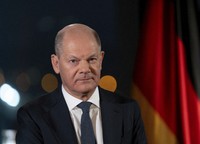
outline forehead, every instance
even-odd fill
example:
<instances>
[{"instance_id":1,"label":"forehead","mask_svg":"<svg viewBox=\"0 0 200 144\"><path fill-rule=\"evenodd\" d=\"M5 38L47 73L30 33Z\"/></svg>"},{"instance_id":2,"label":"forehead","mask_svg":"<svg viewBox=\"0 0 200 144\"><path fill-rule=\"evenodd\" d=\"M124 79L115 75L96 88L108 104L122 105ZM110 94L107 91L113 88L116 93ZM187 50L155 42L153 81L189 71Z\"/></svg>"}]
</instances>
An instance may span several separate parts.
<instances>
[{"instance_id":1,"label":"forehead","mask_svg":"<svg viewBox=\"0 0 200 144\"><path fill-rule=\"evenodd\" d=\"M75 41L79 40L79 41L83 40L81 41L89 42L89 41L94 43L98 43L97 42L94 32L92 30L84 28L76 28L72 27L70 30L70 28L65 30L63 33L63 40L64 42Z\"/></svg>"},{"instance_id":2,"label":"forehead","mask_svg":"<svg viewBox=\"0 0 200 144\"><path fill-rule=\"evenodd\" d=\"M64 37L63 41L62 50L63 54L67 56L84 57L88 57L93 55L97 55L100 51L99 45L98 45L94 39L88 36L78 35L72 35L69 37Z\"/></svg>"},{"instance_id":3,"label":"forehead","mask_svg":"<svg viewBox=\"0 0 200 144\"><path fill-rule=\"evenodd\" d=\"M67 32L65 33L63 37L62 43L62 47L65 49L76 50L98 50L99 46L97 43L97 42L93 34L92 33L92 32L85 31L81 31L75 30L77 31Z\"/></svg>"}]
</instances>

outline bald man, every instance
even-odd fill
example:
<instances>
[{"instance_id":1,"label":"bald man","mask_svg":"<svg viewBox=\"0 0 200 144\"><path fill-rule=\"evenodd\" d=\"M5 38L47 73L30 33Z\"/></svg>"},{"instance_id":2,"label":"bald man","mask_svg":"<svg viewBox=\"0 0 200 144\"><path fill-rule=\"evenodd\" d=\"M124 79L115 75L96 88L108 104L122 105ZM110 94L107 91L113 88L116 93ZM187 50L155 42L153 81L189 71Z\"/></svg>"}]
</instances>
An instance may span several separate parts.
<instances>
[{"instance_id":1,"label":"bald man","mask_svg":"<svg viewBox=\"0 0 200 144\"><path fill-rule=\"evenodd\" d=\"M40 97L34 101L28 103L18 110L17 116L19 127L16 137L17 144L81 144L81 128L80 128L82 111L78 106L82 101L92 103L89 110L89 115L92 121L92 124L95 140L97 144L146 144L146 139L143 124L141 117L139 108L136 102L133 100L105 90L99 87L98 84L100 79L102 64L104 53L101 49L101 42L97 32L85 25L81 24L72 24L65 27L58 32L55 39L55 54L51 54L51 62L55 73L60 75L62 83L57 90L53 92Z\"/></svg>"}]
</instances>

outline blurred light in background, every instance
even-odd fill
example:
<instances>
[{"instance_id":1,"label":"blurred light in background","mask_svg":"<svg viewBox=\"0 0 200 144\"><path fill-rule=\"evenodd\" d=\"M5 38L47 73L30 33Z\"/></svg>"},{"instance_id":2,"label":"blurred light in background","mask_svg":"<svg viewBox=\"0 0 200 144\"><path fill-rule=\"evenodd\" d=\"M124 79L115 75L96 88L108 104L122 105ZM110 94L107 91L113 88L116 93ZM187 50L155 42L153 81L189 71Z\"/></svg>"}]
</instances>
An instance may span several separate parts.
<instances>
[{"instance_id":1,"label":"blurred light in background","mask_svg":"<svg viewBox=\"0 0 200 144\"><path fill-rule=\"evenodd\" d=\"M43 89L47 92L51 92L55 90L58 86L58 81L56 77L52 74L51 73L47 73L47 74L43 76L41 83Z\"/></svg>"},{"instance_id":2,"label":"blurred light in background","mask_svg":"<svg viewBox=\"0 0 200 144\"><path fill-rule=\"evenodd\" d=\"M19 104L20 98L20 96L17 90L13 88L9 85L7 84L3 84L0 88L0 99L5 102L10 106L15 107Z\"/></svg>"},{"instance_id":3,"label":"blurred light in background","mask_svg":"<svg viewBox=\"0 0 200 144\"><path fill-rule=\"evenodd\" d=\"M19 89L25 92L28 91L28 90L30 86L30 79L28 75L25 73L23 72L19 74L16 79L16 83Z\"/></svg>"},{"instance_id":4,"label":"blurred light in background","mask_svg":"<svg viewBox=\"0 0 200 144\"><path fill-rule=\"evenodd\" d=\"M2 136L2 144L16 144L15 140L16 132L15 130L7 129L6 130L2 130L2 134L1 132Z\"/></svg>"},{"instance_id":5,"label":"blurred light in background","mask_svg":"<svg viewBox=\"0 0 200 144\"><path fill-rule=\"evenodd\" d=\"M101 77L99 84L99 86L109 91L115 92L115 91L117 88L117 82L115 78L113 76L109 75L104 75L106 76Z\"/></svg>"}]
</instances>

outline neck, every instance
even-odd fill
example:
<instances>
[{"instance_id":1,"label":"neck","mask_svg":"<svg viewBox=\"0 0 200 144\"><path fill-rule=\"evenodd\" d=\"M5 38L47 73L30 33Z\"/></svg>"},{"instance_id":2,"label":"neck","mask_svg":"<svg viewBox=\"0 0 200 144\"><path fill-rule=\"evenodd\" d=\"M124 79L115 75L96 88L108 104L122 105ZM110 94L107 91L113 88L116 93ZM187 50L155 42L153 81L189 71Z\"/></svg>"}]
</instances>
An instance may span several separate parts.
<instances>
[{"instance_id":1,"label":"neck","mask_svg":"<svg viewBox=\"0 0 200 144\"><path fill-rule=\"evenodd\" d=\"M86 101L91 97L95 90L95 89L91 91L87 91L82 93L74 92L75 91L70 91L66 88L64 87L65 90L72 96L81 100Z\"/></svg>"}]
</instances>

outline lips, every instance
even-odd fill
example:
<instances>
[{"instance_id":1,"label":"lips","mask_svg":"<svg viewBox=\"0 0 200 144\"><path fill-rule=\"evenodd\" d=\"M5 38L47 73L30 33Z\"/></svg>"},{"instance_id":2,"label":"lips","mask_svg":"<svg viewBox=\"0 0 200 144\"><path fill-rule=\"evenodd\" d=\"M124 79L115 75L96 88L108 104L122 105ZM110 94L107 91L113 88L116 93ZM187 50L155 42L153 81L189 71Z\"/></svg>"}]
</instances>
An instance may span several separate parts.
<instances>
[{"instance_id":1,"label":"lips","mask_svg":"<svg viewBox=\"0 0 200 144\"><path fill-rule=\"evenodd\" d=\"M87 81L93 79L91 78L79 78L78 81Z\"/></svg>"},{"instance_id":2,"label":"lips","mask_svg":"<svg viewBox=\"0 0 200 144\"><path fill-rule=\"evenodd\" d=\"M91 77L93 76L84 76L86 77L81 77L76 80L78 81L88 81L94 78Z\"/></svg>"}]
</instances>

